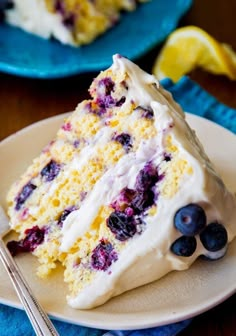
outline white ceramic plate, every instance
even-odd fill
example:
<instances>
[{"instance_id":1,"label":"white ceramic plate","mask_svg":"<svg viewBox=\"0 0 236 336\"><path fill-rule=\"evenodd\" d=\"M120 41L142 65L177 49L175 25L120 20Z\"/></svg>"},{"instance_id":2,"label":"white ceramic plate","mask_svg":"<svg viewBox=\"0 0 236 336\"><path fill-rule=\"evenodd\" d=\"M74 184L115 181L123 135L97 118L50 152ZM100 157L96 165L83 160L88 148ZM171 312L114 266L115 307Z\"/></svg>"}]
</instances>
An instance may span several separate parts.
<instances>
[{"instance_id":1,"label":"white ceramic plate","mask_svg":"<svg viewBox=\"0 0 236 336\"><path fill-rule=\"evenodd\" d=\"M49 314L58 319L81 325L105 329L137 329L162 325L185 319L203 312L223 301L236 291L236 239L230 245L227 255L223 259L212 262L199 260L187 271L173 272L158 281L123 294L98 308L86 311L74 310L67 306L66 299L67 287L63 283L61 269L57 270L48 280L41 280L36 277L35 272L37 260L29 255L20 255L17 260L36 296ZM54 136L55 132L61 123L65 115L61 115L36 123L9 137L0 144L0 156L1 160L0 171L1 180L0 189L0 201L5 207L5 195L10 185L40 151L43 146ZM189 114L187 117L191 125L196 131L205 147L208 154L214 163L225 182L232 190L236 191L236 181L235 177L236 167L236 136L224 129L209 121ZM20 304L4 269L0 264L0 302L20 308Z\"/></svg>"}]
</instances>

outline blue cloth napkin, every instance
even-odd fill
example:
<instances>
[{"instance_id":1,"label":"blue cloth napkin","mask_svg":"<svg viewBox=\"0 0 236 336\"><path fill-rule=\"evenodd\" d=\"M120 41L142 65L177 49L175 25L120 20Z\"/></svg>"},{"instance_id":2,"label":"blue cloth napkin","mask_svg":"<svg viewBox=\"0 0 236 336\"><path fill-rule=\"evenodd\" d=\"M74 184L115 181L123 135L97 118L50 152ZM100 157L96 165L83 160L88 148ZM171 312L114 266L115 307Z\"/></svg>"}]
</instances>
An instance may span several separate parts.
<instances>
[{"instance_id":1,"label":"blue cloth napkin","mask_svg":"<svg viewBox=\"0 0 236 336\"><path fill-rule=\"evenodd\" d=\"M162 81L162 85L173 94L176 101L181 105L184 110L211 120L236 133L236 110L223 105L210 95L197 84L187 77L182 77L178 83L174 84L171 80L167 79ZM165 326L141 330L131 331L111 331L99 330L78 326L63 322L54 320L53 323L61 336L100 336L104 335L109 336L174 336L189 325L191 318L185 321ZM29 321L24 311L3 305L0 304L0 336L32 336L34 333Z\"/></svg>"},{"instance_id":2,"label":"blue cloth napkin","mask_svg":"<svg viewBox=\"0 0 236 336\"><path fill-rule=\"evenodd\" d=\"M221 125L236 134L236 110L225 105L221 103L211 95L207 92L199 85L195 82L191 80L186 76L184 76L176 83L174 83L168 78L161 81L162 86L166 89L171 92L174 98L182 107L184 111L189 112L208 119L212 121Z\"/></svg>"}]
</instances>

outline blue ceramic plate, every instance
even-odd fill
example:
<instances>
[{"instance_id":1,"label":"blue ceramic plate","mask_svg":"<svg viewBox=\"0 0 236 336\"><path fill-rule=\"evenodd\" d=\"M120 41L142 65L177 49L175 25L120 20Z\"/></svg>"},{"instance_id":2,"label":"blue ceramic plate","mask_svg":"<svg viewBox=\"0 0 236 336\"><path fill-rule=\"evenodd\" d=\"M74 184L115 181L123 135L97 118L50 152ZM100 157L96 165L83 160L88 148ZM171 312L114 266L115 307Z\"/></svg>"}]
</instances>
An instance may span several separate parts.
<instances>
[{"instance_id":1,"label":"blue ceramic plate","mask_svg":"<svg viewBox=\"0 0 236 336\"><path fill-rule=\"evenodd\" d=\"M193 0L151 0L153 1L139 5L136 11L122 14L121 20L118 24L96 40L92 44L78 48L63 45L53 40L45 40L24 32L19 29L3 24L0 25L0 71L21 76L36 78L57 78L92 71L98 71L110 66L112 54L119 53L133 60L139 57L156 45L164 40L171 31L175 29L181 16L190 8Z\"/></svg>"}]
</instances>

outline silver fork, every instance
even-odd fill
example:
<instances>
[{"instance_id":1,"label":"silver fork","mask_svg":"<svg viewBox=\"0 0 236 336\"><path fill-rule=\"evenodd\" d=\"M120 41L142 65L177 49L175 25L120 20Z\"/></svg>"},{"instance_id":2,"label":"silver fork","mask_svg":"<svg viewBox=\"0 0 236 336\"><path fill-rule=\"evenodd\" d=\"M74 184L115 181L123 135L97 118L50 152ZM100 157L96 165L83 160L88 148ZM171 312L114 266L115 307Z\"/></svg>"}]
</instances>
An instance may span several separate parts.
<instances>
[{"instance_id":1,"label":"silver fork","mask_svg":"<svg viewBox=\"0 0 236 336\"><path fill-rule=\"evenodd\" d=\"M0 258L12 282L20 300L30 320L35 332L39 336L59 336L51 321L40 305L37 301L28 285L16 263L9 252L5 244L2 239L5 234L9 232L10 227L9 226L7 217L2 207L0 205Z\"/></svg>"}]
</instances>

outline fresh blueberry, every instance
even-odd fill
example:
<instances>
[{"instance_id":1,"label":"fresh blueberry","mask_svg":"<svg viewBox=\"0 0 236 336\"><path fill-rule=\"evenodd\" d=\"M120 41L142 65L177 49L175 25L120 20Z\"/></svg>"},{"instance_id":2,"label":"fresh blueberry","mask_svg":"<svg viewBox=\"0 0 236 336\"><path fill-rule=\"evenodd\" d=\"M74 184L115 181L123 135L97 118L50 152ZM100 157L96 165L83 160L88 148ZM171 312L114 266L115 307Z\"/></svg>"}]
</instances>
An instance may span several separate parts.
<instances>
[{"instance_id":1,"label":"fresh blueberry","mask_svg":"<svg viewBox=\"0 0 236 336\"><path fill-rule=\"evenodd\" d=\"M205 212L199 205L195 204L188 204L188 205L179 209L176 213L174 217L174 225L176 228L178 230L183 234L187 236L193 236L199 233L203 230L206 225L206 216Z\"/></svg>"},{"instance_id":2,"label":"fresh blueberry","mask_svg":"<svg viewBox=\"0 0 236 336\"><path fill-rule=\"evenodd\" d=\"M114 262L118 259L118 256L111 243L104 239L103 238L100 242L92 252L91 259L91 264L94 269L99 270L106 271L111 265Z\"/></svg>"},{"instance_id":3,"label":"fresh blueberry","mask_svg":"<svg viewBox=\"0 0 236 336\"><path fill-rule=\"evenodd\" d=\"M7 243L7 246L10 252L13 256L22 252L31 252L35 250L41 243L43 243L45 235L45 228L40 228L37 226L35 226L25 231L25 238L20 240L21 241L14 241L14 240Z\"/></svg>"},{"instance_id":4,"label":"fresh blueberry","mask_svg":"<svg viewBox=\"0 0 236 336\"><path fill-rule=\"evenodd\" d=\"M59 174L60 170L60 164L59 164L53 160L51 160L42 170L40 174L43 178L44 177L47 182L49 182L55 179L55 177Z\"/></svg>"},{"instance_id":5,"label":"fresh blueberry","mask_svg":"<svg viewBox=\"0 0 236 336\"><path fill-rule=\"evenodd\" d=\"M183 236L182 236L176 240L171 246L171 250L174 254L179 256L188 257L192 255L195 252L197 244L196 239L195 237Z\"/></svg>"},{"instance_id":6,"label":"fresh blueberry","mask_svg":"<svg viewBox=\"0 0 236 336\"><path fill-rule=\"evenodd\" d=\"M127 133L122 133L120 134L115 136L114 139L114 140L118 142L123 146L126 151L129 151L132 146L131 136Z\"/></svg>"},{"instance_id":7,"label":"fresh blueberry","mask_svg":"<svg viewBox=\"0 0 236 336\"><path fill-rule=\"evenodd\" d=\"M16 198L16 204L15 208L16 210L20 210L20 209L25 202L36 188L36 187L33 183L29 182L23 187L21 191Z\"/></svg>"},{"instance_id":8,"label":"fresh blueberry","mask_svg":"<svg viewBox=\"0 0 236 336\"><path fill-rule=\"evenodd\" d=\"M227 231L223 225L222 224L213 222L206 226L206 227L200 234L200 239L203 245L207 250L211 252L215 252L220 250L226 246L228 239Z\"/></svg>"},{"instance_id":9,"label":"fresh blueberry","mask_svg":"<svg viewBox=\"0 0 236 336\"><path fill-rule=\"evenodd\" d=\"M227 248L227 244L226 246L219 250L214 252L207 251L204 255L201 256L203 260L204 259L209 260L211 261L221 259L226 254Z\"/></svg>"},{"instance_id":10,"label":"fresh blueberry","mask_svg":"<svg viewBox=\"0 0 236 336\"><path fill-rule=\"evenodd\" d=\"M135 220L133 216L129 216L122 212L116 211L112 213L111 214L107 220L107 225L113 234L115 234L116 239L121 240L119 241L124 241L134 236L137 231L136 224Z\"/></svg>"}]
</instances>

